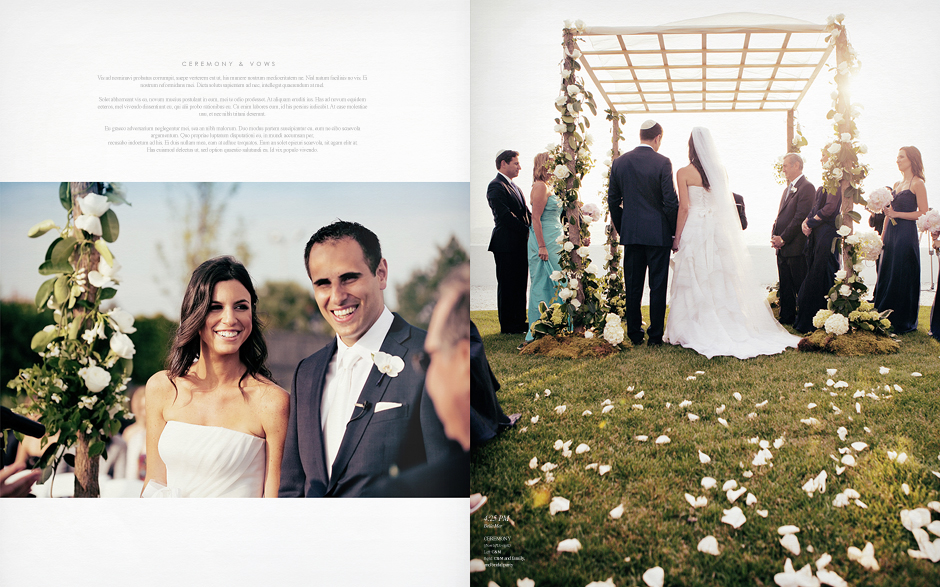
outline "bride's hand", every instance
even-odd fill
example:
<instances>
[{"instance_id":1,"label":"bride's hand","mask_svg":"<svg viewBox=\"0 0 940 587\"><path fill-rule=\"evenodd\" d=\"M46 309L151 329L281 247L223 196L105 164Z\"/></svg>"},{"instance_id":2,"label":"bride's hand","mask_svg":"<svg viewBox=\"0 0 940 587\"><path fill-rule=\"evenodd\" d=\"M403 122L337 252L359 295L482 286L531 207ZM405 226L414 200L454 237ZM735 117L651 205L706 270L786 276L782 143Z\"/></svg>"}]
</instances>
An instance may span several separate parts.
<instances>
[{"instance_id":1,"label":"bride's hand","mask_svg":"<svg viewBox=\"0 0 940 587\"><path fill-rule=\"evenodd\" d=\"M673 238L672 251L673 252L677 252L679 248L680 240L680 236L676 236Z\"/></svg>"}]
</instances>

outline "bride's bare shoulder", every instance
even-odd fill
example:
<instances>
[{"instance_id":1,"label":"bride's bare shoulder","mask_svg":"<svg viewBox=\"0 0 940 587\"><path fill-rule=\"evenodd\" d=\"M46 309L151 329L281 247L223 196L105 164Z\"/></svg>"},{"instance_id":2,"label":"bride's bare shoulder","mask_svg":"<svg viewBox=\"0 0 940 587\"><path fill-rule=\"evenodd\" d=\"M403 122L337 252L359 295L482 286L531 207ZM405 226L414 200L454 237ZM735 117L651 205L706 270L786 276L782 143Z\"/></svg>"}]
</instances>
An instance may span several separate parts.
<instances>
[{"instance_id":1,"label":"bride's bare shoulder","mask_svg":"<svg viewBox=\"0 0 940 587\"><path fill-rule=\"evenodd\" d=\"M697 169L691 164L690 164L678 170L677 175L677 180L685 180L685 183L691 186L702 186L701 176Z\"/></svg>"}]
</instances>

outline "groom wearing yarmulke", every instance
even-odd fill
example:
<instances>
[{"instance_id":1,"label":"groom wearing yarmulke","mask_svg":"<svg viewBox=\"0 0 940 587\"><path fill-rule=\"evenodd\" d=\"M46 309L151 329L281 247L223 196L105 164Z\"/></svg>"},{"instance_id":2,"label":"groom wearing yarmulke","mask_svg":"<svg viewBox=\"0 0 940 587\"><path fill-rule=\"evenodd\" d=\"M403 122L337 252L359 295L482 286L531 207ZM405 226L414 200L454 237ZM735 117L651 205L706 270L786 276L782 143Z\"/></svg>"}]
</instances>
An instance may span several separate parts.
<instances>
[{"instance_id":1,"label":"groom wearing yarmulke","mask_svg":"<svg viewBox=\"0 0 940 587\"><path fill-rule=\"evenodd\" d=\"M620 244L624 246L624 279L625 283L627 335L634 346L642 345L644 337L640 307L647 271L649 275L650 303L650 324L647 331L649 346L663 345L669 261L677 221L678 197L674 186L671 163L668 158L658 153L663 135L662 126L652 120L648 120L641 125L639 146L617 158L612 165L609 184L608 203L613 222L620 235Z\"/></svg>"}]
</instances>

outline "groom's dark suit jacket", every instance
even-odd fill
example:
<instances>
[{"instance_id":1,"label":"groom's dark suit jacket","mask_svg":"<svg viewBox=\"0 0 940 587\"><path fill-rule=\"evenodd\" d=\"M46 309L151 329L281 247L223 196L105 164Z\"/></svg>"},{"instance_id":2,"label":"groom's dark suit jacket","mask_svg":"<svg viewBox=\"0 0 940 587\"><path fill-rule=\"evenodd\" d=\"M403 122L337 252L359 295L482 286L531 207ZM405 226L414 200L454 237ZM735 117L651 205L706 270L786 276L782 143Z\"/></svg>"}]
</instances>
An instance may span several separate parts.
<instances>
[{"instance_id":1,"label":"groom's dark suit jacket","mask_svg":"<svg viewBox=\"0 0 940 587\"><path fill-rule=\"evenodd\" d=\"M351 497L361 495L365 486L374 479L388 475L393 464L402 471L426 462L436 462L448 453L448 443L431 401L424 389L424 373L416 372L412 365L412 356L422 350L426 332L411 326L396 314L393 323L381 347L381 351L404 359L405 368L395 377L381 374L374 364L356 403L361 404L369 403L369 409L356 408L352 417L363 415L348 424L333 466L334 475L328 476L321 424L321 400L328 366L337 348L337 340L301 362L296 369L290 401L290 414L282 464L279 497ZM376 413L375 408L379 402L395 402L403 405Z\"/></svg>"},{"instance_id":2,"label":"groom's dark suit jacket","mask_svg":"<svg viewBox=\"0 0 940 587\"><path fill-rule=\"evenodd\" d=\"M806 218L812 207L815 200L815 187L803 176L795 183L796 192L782 196L786 201L779 211L772 230L772 235L781 237L785 243L783 247L777 251L778 256L787 257L802 256L807 238L802 231L802 223ZM789 183L784 193L789 190Z\"/></svg>"},{"instance_id":3,"label":"groom's dark suit jacket","mask_svg":"<svg viewBox=\"0 0 940 587\"><path fill-rule=\"evenodd\" d=\"M614 225L620 234L620 245L671 246L677 220L678 200L674 185L670 160L647 146L638 146L633 150L622 155L613 162L609 181L608 204Z\"/></svg>"}]
</instances>

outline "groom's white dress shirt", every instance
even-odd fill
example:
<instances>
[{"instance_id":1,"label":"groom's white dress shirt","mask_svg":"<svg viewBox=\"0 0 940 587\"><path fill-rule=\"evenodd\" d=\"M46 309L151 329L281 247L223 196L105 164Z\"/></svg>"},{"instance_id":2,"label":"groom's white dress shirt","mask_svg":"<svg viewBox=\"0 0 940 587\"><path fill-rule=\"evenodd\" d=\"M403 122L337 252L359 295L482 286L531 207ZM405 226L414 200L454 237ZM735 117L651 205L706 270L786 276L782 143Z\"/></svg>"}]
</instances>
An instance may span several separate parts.
<instances>
[{"instance_id":1,"label":"groom's white dress shirt","mask_svg":"<svg viewBox=\"0 0 940 587\"><path fill-rule=\"evenodd\" d=\"M337 335L337 351L331 360L326 374L321 404L321 422L328 475L332 476L332 467L344 435L346 427L355 409L355 405L373 365L372 355L380 350L394 320L393 315L386 306L377 320L363 336L352 346L347 346Z\"/></svg>"}]
</instances>

